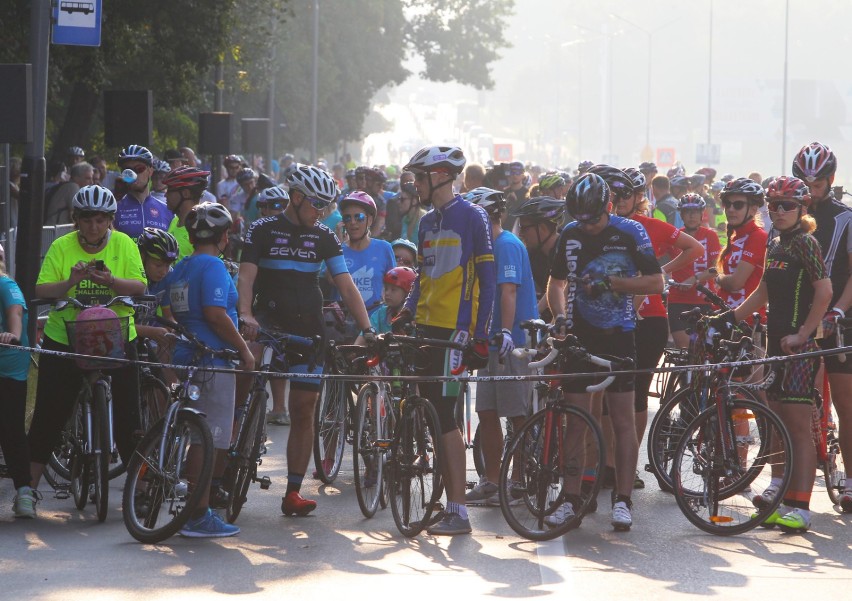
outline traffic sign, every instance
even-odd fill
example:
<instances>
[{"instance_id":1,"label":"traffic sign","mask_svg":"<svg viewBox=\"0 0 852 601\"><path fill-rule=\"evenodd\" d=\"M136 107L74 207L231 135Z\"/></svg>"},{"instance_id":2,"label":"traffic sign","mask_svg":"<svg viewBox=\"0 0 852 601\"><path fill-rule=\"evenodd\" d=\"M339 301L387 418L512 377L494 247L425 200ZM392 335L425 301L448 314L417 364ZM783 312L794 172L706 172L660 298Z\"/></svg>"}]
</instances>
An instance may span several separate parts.
<instances>
[{"instance_id":1,"label":"traffic sign","mask_svg":"<svg viewBox=\"0 0 852 601\"><path fill-rule=\"evenodd\" d=\"M696 145L696 162L705 165L718 165L720 162L720 144L704 144L700 143Z\"/></svg>"},{"instance_id":2,"label":"traffic sign","mask_svg":"<svg viewBox=\"0 0 852 601\"><path fill-rule=\"evenodd\" d=\"M493 154L495 162L511 162L513 159L513 149L512 144L503 143L499 144L495 143L493 146Z\"/></svg>"},{"instance_id":3,"label":"traffic sign","mask_svg":"<svg viewBox=\"0 0 852 601\"><path fill-rule=\"evenodd\" d=\"M658 167L671 167L675 162L676 156L674 148L658 148L656 152L656 163Z\"/></svg>"},{"instance_id":4,"label":"traffic sign","mask_svg":"<svg viewBox=\"0 0 852 601\"><path fill-rule=\"evenodd\" d=\"M70 0L58 0L55 5L54 22L52 33L52 40L54 44L89 46L100 46L101 38L102 0L86 0L82 1Z\"/></svg>"}]
</instances>

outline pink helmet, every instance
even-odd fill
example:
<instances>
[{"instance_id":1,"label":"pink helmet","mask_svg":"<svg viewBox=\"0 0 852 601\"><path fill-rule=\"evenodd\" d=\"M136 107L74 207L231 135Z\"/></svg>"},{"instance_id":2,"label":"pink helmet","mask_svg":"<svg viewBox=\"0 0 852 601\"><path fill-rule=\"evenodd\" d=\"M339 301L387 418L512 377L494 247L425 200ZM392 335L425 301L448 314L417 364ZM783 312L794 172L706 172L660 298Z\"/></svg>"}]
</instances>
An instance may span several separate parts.
<instances>
[{"instance_id":1,"label":"pink helmet","mask_svg":"<svg viewBox=\"0 0 852 601\"><path fill-rule=\"evenodd\" d=\"M341 200L339 204L339 210L342 212L348 205L354 205L364 210L365 213L375 218L377 213L377 208L375 202L371 196L365 192L361 191L354 191Z\"/></svg>"}]
</instances>

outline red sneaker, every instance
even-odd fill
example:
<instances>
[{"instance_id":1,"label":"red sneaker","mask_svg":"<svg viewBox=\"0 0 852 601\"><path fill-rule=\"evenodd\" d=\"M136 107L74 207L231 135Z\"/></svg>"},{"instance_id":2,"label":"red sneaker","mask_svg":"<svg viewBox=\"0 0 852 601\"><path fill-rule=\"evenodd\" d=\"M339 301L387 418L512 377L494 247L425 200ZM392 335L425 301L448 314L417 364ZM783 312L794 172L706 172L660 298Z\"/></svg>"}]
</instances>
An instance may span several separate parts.
<instances>
[{"instance_id":1,"label":"red sneaker","mask_svg":"<svg viewBox=\"0 0 852 601\"><path fill-rule=\"evenodd\" d=\"M294 515L301 516L305 516L318 507L316 501L303 498L298 492L293 491L282 498L281 510L284 515L289 516Z\"/></svg>"}]
</instances>

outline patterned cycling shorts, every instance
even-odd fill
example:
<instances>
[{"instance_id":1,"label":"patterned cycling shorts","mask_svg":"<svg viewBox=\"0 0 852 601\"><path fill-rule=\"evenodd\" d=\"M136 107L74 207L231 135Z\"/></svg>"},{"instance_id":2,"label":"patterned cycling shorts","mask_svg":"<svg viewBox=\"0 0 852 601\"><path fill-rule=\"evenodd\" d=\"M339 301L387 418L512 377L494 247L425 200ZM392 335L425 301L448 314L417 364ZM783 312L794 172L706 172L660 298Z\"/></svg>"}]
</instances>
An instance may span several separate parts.
<instances>
[{"instance_id":1,"label":"patterned cycling shorts","mask_svg":"<svg viewBox=\"0 0 852 601\"><path fill-rule=\"evenodd\" d=\"M791 359L773 367L776 373L776 377L767 392L771 399L782 403L799 404L812 404L814 400L814 386L816 375L820 365L819 356L805 359ZM780 347L780 339L769 338L767 356L785 356ZM813 339L809 339L797 352L802 353L817 351L819 347Z\"/></svg>"}]
</instances>

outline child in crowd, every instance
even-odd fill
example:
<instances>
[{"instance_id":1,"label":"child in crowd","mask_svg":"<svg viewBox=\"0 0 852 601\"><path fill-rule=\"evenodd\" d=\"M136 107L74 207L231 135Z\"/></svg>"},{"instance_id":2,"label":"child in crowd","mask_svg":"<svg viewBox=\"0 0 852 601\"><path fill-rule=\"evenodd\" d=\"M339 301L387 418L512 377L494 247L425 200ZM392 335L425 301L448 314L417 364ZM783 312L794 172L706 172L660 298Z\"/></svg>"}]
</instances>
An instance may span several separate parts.
<instances>
[{"instance_id":1,"label":"child in crowd","mask_svg":"<svg viewBox=\"0 0 852 601\"><path fill-rule=\"evenodd\" d=\"M379 333L385 333L391 331L391 321L401 309L410 291L417 273L409 267L395 267L386 272L383 278L383 304L370 316L371 326Z\"/></svg>"}]
</instances>

